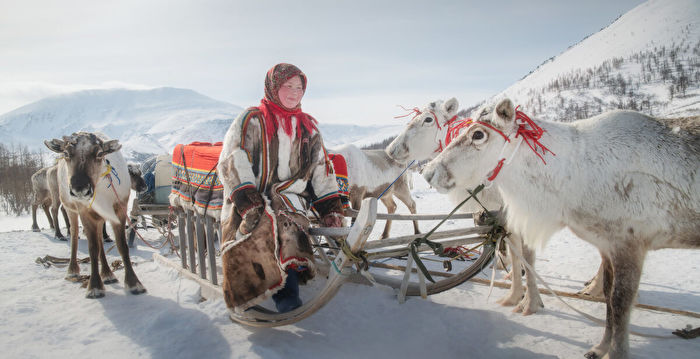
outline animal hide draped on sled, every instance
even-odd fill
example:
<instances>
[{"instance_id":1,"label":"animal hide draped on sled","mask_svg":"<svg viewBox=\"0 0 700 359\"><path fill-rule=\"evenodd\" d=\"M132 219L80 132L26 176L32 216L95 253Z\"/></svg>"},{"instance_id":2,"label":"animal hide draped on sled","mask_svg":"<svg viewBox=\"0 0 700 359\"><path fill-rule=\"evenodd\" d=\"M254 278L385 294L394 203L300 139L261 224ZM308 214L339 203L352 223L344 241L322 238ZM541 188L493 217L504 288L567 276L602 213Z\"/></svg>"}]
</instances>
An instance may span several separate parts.
<instances>
[{"instance_id":1,"label":"animal hide draped on sled","mask_svg":"<svg viewBox=\"0 0 700 359\"><path fill-rule=\"evenodd\" d=\"M254 230L247 235L236 237L241 219L236 212L222 223L222 236L224 240L222 259L224 280L223 285L224 297L228 308L238 310L244 310L265 300L284 287L287 275L286 270L293 267L299 270L299 282L303 284L316 275L312 247L306 228L310 227L308 219L301 214L287 212L283 210L273 211L270 205L266 204L265 210Z\"/></svg>"}]
</instances>

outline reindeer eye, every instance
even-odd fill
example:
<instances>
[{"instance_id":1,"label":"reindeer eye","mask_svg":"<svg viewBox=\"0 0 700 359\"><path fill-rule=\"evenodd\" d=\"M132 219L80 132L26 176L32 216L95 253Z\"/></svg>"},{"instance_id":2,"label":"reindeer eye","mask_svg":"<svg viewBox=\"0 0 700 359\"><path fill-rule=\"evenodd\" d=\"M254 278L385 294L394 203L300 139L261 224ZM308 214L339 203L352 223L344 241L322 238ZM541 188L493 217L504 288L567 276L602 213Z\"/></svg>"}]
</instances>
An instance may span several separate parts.
<instances>
[{"instance_id":1,"label":"reindeer eye","mask_svg":"<svg viewBox=\"0 0 700 359\"><path fill-rule=\"evenodd\" d=\"M472 135L472 140L480 140L484 138L485 136L485 134L481 131L475 131Z\"/></svg>"},{"instance_id":2,"label":"reindeer eye","mask_svg":"<svg viewBox=\"0 0 700 359\"><path fill-rule=\"evenodd\" d=\"M431 117L427 117L424 119L424 123L431 123L433 120L433 118Z\"/></svg>"}]
</instances>

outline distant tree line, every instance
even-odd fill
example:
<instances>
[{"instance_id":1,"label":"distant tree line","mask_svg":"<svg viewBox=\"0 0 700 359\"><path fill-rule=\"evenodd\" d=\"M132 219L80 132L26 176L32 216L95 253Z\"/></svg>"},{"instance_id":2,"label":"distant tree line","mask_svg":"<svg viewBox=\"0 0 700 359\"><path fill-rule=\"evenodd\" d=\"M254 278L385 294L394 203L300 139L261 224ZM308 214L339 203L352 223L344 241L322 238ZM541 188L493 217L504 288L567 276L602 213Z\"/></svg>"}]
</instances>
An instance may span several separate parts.
<instances>
[{"instance_id":1,"label":"distant tree line","mask_svg":"<svg viewBox=\"0 0 700 359\"><path fill-rule=\"evenodd\" d=\"M640 111L653 115L675 98L685 97L689 89L700 87L700 41L692 44L683 39L679 45L675 43L636 53L626 58L619 57L610 59L593 68L574 70L558 76L543 87L530 89L528 93L528 100L523 106L534 115L550 114L557 117L552 119L571 121L589 117L611 109L628 109ZM661 84L668 95L668 102L654 93L645 92L645 85L651 85ZM555 100L551 102L551 93L556 93ZM594 89L600 90L598 94L590 91ZM614 99L605 101L600 98L610 98ZM684 32L689 33L688 27Z\"/></svg>"},{"instance_id":2,"label":"distant tree line","mask_svg":"<svg viewBox=\"0 0 700 359\"><path fill-rule=\"evenodd\" d=\"M364 146L360 149L384 149L398 136L392 136L378 143L374 143L369 145Z\"/></svg>"},{"instance_id":3,"label":"distant tree line","mask_svg":"<svg viewBox=\"0 0 700 359\"><path fill-rule=\"evenodd\" d=\"M0 210L8 214L20 215L29 211L33 198L33 191L31 183L31 175L45 166L43 155L39 152L30 152L26 146L13 147L9 148L0 143Z\"/></svg>"}]
</instances>

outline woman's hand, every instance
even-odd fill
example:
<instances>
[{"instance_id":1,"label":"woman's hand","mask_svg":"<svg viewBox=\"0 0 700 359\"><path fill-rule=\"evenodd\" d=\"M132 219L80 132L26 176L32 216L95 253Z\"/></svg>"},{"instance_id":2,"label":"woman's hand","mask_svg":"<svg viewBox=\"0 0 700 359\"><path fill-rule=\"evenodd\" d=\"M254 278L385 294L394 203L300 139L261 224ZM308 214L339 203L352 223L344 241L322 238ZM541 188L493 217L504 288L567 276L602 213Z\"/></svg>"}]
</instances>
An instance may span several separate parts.
<instances>
[{"instance_id":1,"label":"woman's hand","mask_svg":"<svg viewBox=\"0 0 700 359\"><path fill-rule=\"evenodd\" d=\"M250 233L256 226L264 210L264 201L261 195L256 189L251 187L242 189L234 193L234 205L238 213L241 217L242 221L239 227L239 231L243 234Z\"/></svg>"},{"instance_id":2,"label":"woman's hand","mask_svg":"<svg viewBox=\"0 0 700 359\"><path fill-rule=\"evenodd\" d=\"M343 225L343 217L342 215L338 213L332 212L322 217L321 222L324 227L342 227Z\"/></svg>"}]
</instances>

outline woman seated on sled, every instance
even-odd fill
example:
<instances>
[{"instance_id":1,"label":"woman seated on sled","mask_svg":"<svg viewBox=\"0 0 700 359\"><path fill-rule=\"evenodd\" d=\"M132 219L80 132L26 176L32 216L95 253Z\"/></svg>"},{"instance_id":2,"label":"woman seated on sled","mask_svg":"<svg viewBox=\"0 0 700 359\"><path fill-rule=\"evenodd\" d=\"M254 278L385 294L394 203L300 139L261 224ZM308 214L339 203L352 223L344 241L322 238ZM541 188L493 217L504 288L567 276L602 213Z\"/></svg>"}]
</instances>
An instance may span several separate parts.
<instances>
[{"instance_id":1,"label":"woman seated on sled","mask_svg":"<svg viewBox=\"0 0 700 359\"><path fill-rule=\"evenodd\" d=\"M217 171L224 185L225 200L222 211L222 259L224 279L223 286L225 300L230 310L244 310L272 296L279 312L286 312L302 306L297 283L305 283L314 276L315 270L312 247L308 233L309 223L308 215L312 213L320 218L321 225L329 227L342 227L343 212L333 168L329 160L315 119L301 110L300 102L307 85L306 76L294 65L281 63L271 68L265 77L265 94L259 106L249 108L236 118L226 133Z\"/></svg>"}]
</instances>

